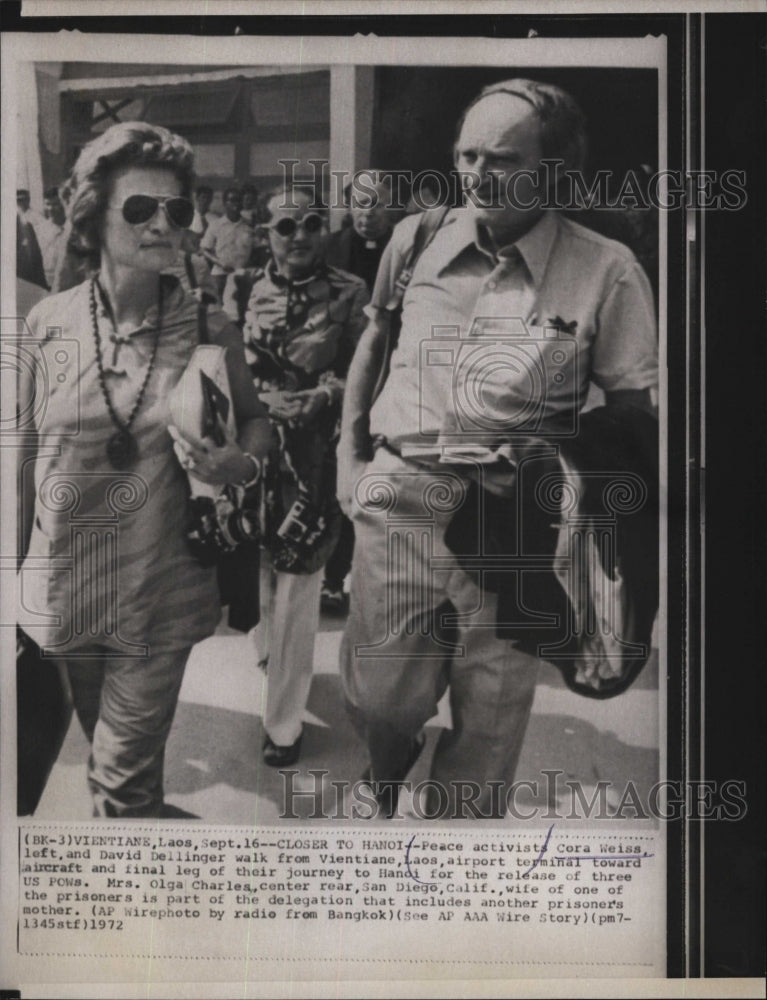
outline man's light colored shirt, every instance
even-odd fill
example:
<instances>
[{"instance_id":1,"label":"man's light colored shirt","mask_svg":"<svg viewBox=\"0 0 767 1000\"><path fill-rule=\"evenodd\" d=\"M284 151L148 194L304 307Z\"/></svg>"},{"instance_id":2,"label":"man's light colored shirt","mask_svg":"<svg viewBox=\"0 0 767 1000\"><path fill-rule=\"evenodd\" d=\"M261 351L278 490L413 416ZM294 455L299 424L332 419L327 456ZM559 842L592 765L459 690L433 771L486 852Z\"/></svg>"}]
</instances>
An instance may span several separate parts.
<instances>
[{"instance_id":1,"label":"man's light colored shirt","mask_svg":"<svg viewBox=\"0 0 767 1000\"><path fill-rule=\"evenodd\" d=\"M203 214L196 208L195 208L193 220L189 228L191 232L200 235L204 234L215 217L211 217L208 213Z\"/></svg>"},{"instance_id":2,"label":"man's light colored shirt","mask_svg":"<svg viewBox=\"0 0 767 1000\"><path fill-rule=\"evenodd\" d=\"M240 218L234 223L225 216L211 221L200 242L200 249L210 251L224 267L212 265L212 274L226 274L225 268L239 269L247 266L253 245L254 237L252 228Z\"/></svg>"},{"instance_id":3,"label":"man's light colored shirt","mask_svg":"<svg viewBox=\"0 0 767 1000\"><path fill-rule=\"evenodd\" d=\"M430 443L446 431L486 440L487 434L506 429L535 432L554 421L568 425L584 403L591 380L604 391L654 388L657 383L657 339L653 296L647 279L631 250L553 212L546 212L528 233L496 255L483 244L470 208L452 211L418 261L403 299L402 326L387 382L371 411L370 433L385 435L394 445ZM412 245L419 215L398 224L383 256L368 312L385 307Z\"/></svg>"}]
</instances>

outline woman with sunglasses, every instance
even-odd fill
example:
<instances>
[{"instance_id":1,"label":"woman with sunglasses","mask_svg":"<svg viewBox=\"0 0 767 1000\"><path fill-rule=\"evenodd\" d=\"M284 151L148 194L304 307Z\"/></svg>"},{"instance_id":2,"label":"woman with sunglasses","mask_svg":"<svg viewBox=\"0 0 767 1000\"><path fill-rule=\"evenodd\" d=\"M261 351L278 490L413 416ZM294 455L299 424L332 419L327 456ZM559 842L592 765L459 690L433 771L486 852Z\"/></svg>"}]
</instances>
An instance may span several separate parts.
<instances>
[{"instance_id":1,"label":"woman with sunglasses","mask_svg":"<svg viewBox=\"0 0 767 1000\"><path fill-rule=\"evenodd\" d=\"M186 140L159 127L137 122L115 125L83 149L72 174L71 231L94 268L93 276L74 288L42 301L28 317L40 359L36 376L47 380L44 399L30 398L37 435L34 520L22 578L23 616L28 634L66 666L76 711L92 746L87 776L97 816L158 816L163 814L163 758L187 659L193 645L214 632L220 613L215 571L196 564L185 538L188 485L169 431L168 396L185 369L198 342L198 305L173 276L160 273L175 264L186 228L192 221L193 152ZM209 341L225 347L238 433L219 446L210 438L180 441L179 450L197 477L210 484L246 484L257 477L260 458L268 452L271 430L246 370L240 334L219 308L207 312Z\"/></svg>"},{"instance_id":2,"label":"woman with sunglasses","mask_svg":"<svg viewBox=\"0 0 767 1000\"><path fill-rule=\"evenodd\" d=\"M323 568L338 539L340 513L335 496L335 445L345 378L357 340L366 323L363 308L369 299L364 281L323 262L327 233L324 210L316 208L312 195L298 187L275 191L267 202L270 263L255 273L244 319L245 352L253 378L280 440L271 454L264 473L265 509L264 544L266 551L261 573L261 622L255 634L262 664L268 660L263 755L268 766L288 766L299 758L303 716L311 682Z\"/></svg>"}]
</instances>

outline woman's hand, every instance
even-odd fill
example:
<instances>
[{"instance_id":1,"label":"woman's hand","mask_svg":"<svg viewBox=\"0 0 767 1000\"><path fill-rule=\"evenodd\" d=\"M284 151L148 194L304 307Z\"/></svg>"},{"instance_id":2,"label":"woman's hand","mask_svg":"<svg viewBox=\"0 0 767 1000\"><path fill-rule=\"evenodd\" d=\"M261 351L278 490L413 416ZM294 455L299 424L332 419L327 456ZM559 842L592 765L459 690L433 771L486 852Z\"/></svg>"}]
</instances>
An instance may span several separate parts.
<instances>
[{"instance_id":1,"label":"woman's hand","mask_svg":"<svg viewBox=\"0 0 767 1000\"><path fill-rule=\"evenodd\" d=\"M296 394L301 399L301 411L296 419L299 425L305 425L310 423L330 402L330 392L321 386L313 389L306 390Z\"/></svg>"},{"instance_id":2,"label":"woman's hand","mask_svg":"<svg viewBox=\"0 0 767 1000\"><path fill-rule=\"evenodd\" d=\"M245 454L238 444L232 432L219 418L219 426L225 438L224 444L220 446L216 444L212 437L199 438L182 435L176 427L169 425L169 431L174 440L174 449L181 465L198 479L210 485L238 484L251 479L254 474L254 463Z\"/></svg>"},{"instance_id":3,"label":"woman's hand","mask_svg":"<svg viewBox=\"0 0 767 1000\"><path fill-rule=\"evenodd\" d=\"M259 394L259 400L267 407L270 418L287 422L294 420L300 414L302 407L301 394L286 390L273 390Z\"/></svg>"},{"instance_id":4,"label":"woman's hand","mask_svg":"<svg viewBox=\"0 0 767 1000\"><path fill-rule=\"evenodd\" d=\"M329 402L329 393L322 387L297 392L289 391L273 391L261 393L259 398L268 408L270 417L284 422L293 427L303 426L311 422L314 418Z\"/></svg>"}]
</instances>

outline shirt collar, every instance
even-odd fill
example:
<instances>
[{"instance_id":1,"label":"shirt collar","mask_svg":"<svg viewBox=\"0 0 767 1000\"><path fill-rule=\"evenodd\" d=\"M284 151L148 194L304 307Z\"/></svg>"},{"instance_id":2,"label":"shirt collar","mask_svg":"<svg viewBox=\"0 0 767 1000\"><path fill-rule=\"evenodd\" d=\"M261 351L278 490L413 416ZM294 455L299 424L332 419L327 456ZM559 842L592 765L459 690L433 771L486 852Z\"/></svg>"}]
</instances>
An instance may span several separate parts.
<instances>
[{"instance_id":1,"label":"shirt collar","mask_svg":"<svg viewBox=\"0 0 767 1000\"><path fill-rule=\"evenodd\" d=\"M391 237L392 229L390 228L381 236L374 240L369 240L359 234L353 227L351 230L351 240L363 249L371 249L375 248L381 250L387 245ZM369 242L373 244L373 247L368 247Z\"/></svg>"},{"instance_id":2,"label":"shirt collar","mask_svg":"<svg viewBox=\"0 0 767 1000\"><path fill-rule=\"evenodd\" d=\"M268 277L275 286L282 288L291 287L295 288L305 286L316 280L326 277L327 273L327 268L324 262L319 260L315 264L315 266L310 274L306 277L302 279L289 279L278 271L273 260L269 260L266 269Z\"/></svg>"},{"instance_id":3,"label":"shirt collar","mask_svg":"<svg viewBox=\"0 0 767 1000\"><path fill-rule=\"evenodd\" d=\"M183 303L184 297L184 291L179 280L175 275L167 273L160 273L160 282L162 286L163 306L163 325L171 321L171 317L176 313ZM156 328L159 316L158 303L153 303L148 308L141 323L119 339L124 339ZM105 296L99 281L99 274L94 275L97 285L97 313L112 322L106 305ZM89 288L89 282L83 282L83 288Z\"/></svg>"},{"instance_id":4,"label":"shirt collar","mask_svg":"<svg viewBox=\"0 0 767 1000\"><path fill-rule=\"evenodd\" d=\"M554 211L545 210L542 216L532 228L512 245L519 252L533 279L535 286L539 287L543 279L551 251L558 229L558 217ZM445 251L441 269L447 266L470 245L474 245L479 252L489 257L491 253L485 242L480 239L475 216L470 209L464 208L455 211L452 222L451 238L445 246ZM502 248L501 253L509 250L509 246Z\"/></svg>"}]
</instances>

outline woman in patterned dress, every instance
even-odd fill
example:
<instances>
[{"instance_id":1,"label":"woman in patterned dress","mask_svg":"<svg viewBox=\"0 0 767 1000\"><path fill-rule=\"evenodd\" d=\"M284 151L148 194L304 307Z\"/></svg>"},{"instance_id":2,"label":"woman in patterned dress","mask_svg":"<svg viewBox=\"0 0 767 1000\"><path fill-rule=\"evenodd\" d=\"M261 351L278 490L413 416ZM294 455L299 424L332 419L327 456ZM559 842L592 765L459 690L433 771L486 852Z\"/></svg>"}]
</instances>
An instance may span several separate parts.
<instances>
[{"instance_id":1,"label":"woman in patterned dress","mask_svg":"<svg viewBox=\"0 0 767 1000\"><path fill-rule=\"evenodd\" d=\"M335 496L335 445L346 373L366 319L363 309L369 299L364 280L324 263L324 246L327 235L325 211L316 207L312 195L298 186L275 191L266 204L271 261L254 273L244 320L245 354L253 380L276 431L276 440L264 474L264 555L261 565L261 621L255 635L260 662L268 665L264 729L263 759L268 766L283 767L295 763L300 754L304 712L310 691L323 569L339 538L340 512Z\"/></svg>"},{"instance_id":2,"label":"woman in patterned dress","mask_svg":"<svg viewBox=\"0 0 767 1000\"><path fill-rule=\"evenodd\" d=\"M163 814L163 757L186 662L193 645L213 633L220 615L215 569L201 567L192 556L185 536L188 484L169 430L168 397L184 371L198 342L198 305L174 277L159 273L175 263L186 227L192 222L193 151L187 141L162 128L135 121L114 126L84 148L73 171L71 214L72 233L98 269L92 278L39 304L27 319L38 348L29 401L38 441L34 470L34 517L21 579L21 627L49 653L66 664L76 712L91 743L88 777L96 816L157 816ZM238 432L218 447L211 438L178 441L177 452L200 480L214 485L251 483L257 476L260 458L267 453L272 431L247 372L240 333L217 307L206 315L209 341L225 347Z\"/></svg>"}]
</instances>

